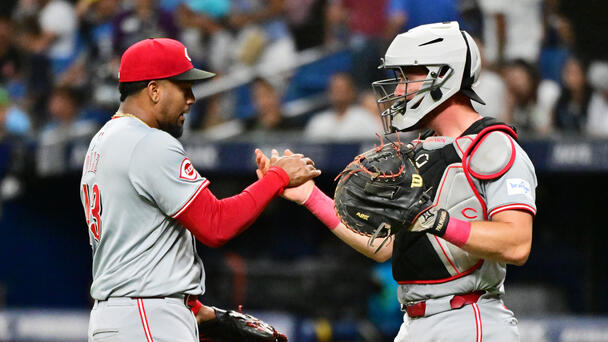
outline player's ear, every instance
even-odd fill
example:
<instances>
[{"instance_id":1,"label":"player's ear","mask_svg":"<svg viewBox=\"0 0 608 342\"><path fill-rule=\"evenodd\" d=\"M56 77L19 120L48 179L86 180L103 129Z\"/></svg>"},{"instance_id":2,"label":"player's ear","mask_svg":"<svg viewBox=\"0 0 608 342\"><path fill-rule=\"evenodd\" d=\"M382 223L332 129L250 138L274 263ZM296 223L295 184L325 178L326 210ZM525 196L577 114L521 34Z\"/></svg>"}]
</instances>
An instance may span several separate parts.
<instances>
[{"instance_id":1,"label":"player's ear","mask_svg":"<svg viewBox=\"0 0 608 342\"><path fill-rule=\"evenodd\" d=\"M149 81L146 90L149 97L152 102L156 104L160 101L160 97L161 89L159 82L155 80L151 80L153 81Z\"/></svg>"}]
</instances>

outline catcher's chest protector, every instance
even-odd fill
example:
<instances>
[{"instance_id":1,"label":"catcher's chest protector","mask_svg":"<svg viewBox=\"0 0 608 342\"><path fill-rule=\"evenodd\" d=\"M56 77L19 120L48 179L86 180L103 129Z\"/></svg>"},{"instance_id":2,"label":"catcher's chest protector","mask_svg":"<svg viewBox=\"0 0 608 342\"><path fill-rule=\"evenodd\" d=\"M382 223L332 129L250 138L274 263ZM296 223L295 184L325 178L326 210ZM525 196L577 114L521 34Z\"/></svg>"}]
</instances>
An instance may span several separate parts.
<instances>
[{"instance_id":1,"label":"catcher's chest protector","mask_svg":"<svg viewBox=\"0 0 608 342\"><path fill-rule=\"evenodd\" d=\"M427 187L431 187L431 196L434 200L433 204L447 210L451 216L463 220L474 221L487 219L485 202L479 192L479 180L496 178L507 171L512 156L508 153L499 153L488 151L487 142L500 144L504 141L507 145L511 141L502 131L509 131L509 127L488 117L477 122L459 138L439 137L434 136L427 138L416 145L415 162ZM483 260L473 256L460 248L432 234L402 231L396 235L393 250L393 275L399 284L430 284L443 283L466 276L482 266ZM505 139L502 141L489 141L490 135L493 139ZM506 151L499 144L497 150Z\"/></svg>"}]
</instances>

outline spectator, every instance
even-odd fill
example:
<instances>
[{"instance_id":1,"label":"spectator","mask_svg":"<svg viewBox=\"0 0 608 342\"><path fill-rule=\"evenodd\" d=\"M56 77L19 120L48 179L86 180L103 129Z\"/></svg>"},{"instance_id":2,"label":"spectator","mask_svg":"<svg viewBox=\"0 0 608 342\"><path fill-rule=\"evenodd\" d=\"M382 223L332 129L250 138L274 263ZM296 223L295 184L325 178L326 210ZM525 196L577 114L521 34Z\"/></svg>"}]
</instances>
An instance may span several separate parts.
<instances>
[{"instance_id":1,"label":"spectator","mask_svg":"<svg viewBox=\"0 0 608 342\"><path fill-rule=\"evenodd\" d=\"M31 125L28 116L19 107L12 103L8 93L4 88L0 88L0 203L5 200L12 198L18 195L22 192L22 180L28 176L28 162L27 146Z\"/></svg>"},{"instance_id":2,"label":"spectator","mask_svg":"<svg viewBox=\"0 0 608 342\"><path fill-rule=\"evenodd\" d=\"M59 83L63 84L78 85L81 89L86 87L92 89L90 103L96 107L105 108L114 108L119 102L115 92L115 85L119 64L119 57L114 54L113 41L114 34L113 20L120 10L120 2L116 0L97 0L92 2L87 0L80 0L77 5L77 12L82 21L80 31L86 49Z\"/></svg>"},{"instance_id":3,"label":"spectator","mask_svg":"<svg viewBox=\"0 0 608 342\"><path fill-rule=\"evenodd\" d=\"M20 136L28 136L31 132L31 124L29 118L26 113L11 101L9 93L4 88L0 88L0 136L4 137L5 135Z\"/></svg>"},{"instance_id":4,"label":"spectator","mask_svg":"<svg viewBox=\"0 0 608 342\"><path fill-rule=\"evenodd\" d=\"M39 36L39 40L35 44L39 52L44 52L51 62L54 74L57 75L65 71L77 57L77 40L78 20L74 7L70 2L62 0L38 0L41 9L38 18L42 34Z\"/></svg>"},{"instance_id":5,"label":"spectator","mask_svg":"<svg viewBox=\"0 0 608 342\"><path fill-rule=\"evenodd\" d=\"M420 25L438 22L454 21L458 21L460 18L458 10L458 0L436 0L431 3L426 0L390 0L387 8L388 20L387 37L390 41L398 34Z\"/></svg>"},{"instance_id":6,"label":"spectator","mask_svg":"<svg viewBox=\"0 0 608 342\"><path fill-rule=\"evenodd\" d=\"M80 106L81 102L81 97L73 88L62 86L52 89L48 104L48 108L51 119L42 129L40 134L36 160L37 158L37 170L39 174L43 176L56 174L65 171L69 166L69 160L66 151L70 144L77 139L83 139L86 141L97 131L98 125L95 121L83 118Z\"/></svg>"},{"instance_id":7,"label":"spectator","mask_svg":"<svg viewBox=\"0 0 608 342\"><path fill-rule=\"evenodd\" d=\"M0 15L0 82L6 85L16 80L19 76L23 62L23 58L20 51L17 48L13 41L14 31L14 25L11 19Z\"/></svg>"},{"instance_id":8,"label":"spectator","mask_svg":"<svg viewBox=\"0 0 608 342\"><path fill-rule=\"evenodd\" d=\"M361 89L369 88L370 84L374 81L382 78L382 74L377 67L387 45L385 37L387 24L386 5L388 0L367 1L347 0L332 1L328 11L327 43L331 43L347 41L353 58L352 63L356 66L352 71L357 87ZM347 37L342 37L342 31L347 31Z\"/></svg>"},{"instance_id":9,"label":"spectator","mask_svg":"<svg viewBox=\"0 0 608 342\"><path fill-rule=\"evenodd\" d=\"M296 129L297 125L291 120L283 115L281 105L281 98L279 93L275 87L268 81L262 78L257 78L252 83L252 93L253 105L256 111L256 115L248 120L245 124L246 131L255 134L265 134L271 132L277 132Z\"/></svg>"},{"instance_id":10,"label":"spectator","mask_svg":"<svg viewBox=\"0 0 608 342\"><path fill-rule=\"evenodd\" d=\"M287 70L292 67L296 57L295 43L289 31L285 18L285 7L284 0L233 0L231 13L229 17L229 24L238 31L236 39L236 61L243 65L257 65L263 73L274 73Z\"/></svg>"},{"instance_id":11,"label":"spectator","mask_svg":"<svg viewBox=\"0 0 608 342\"><path fill-rule=\"evenodd\" d=\"M233 63L232 51L234 50L234 39L226 24L227 18L231 5L230 1L226 0L200 1L201 0L187 0L177 7L176 13L177 21L180 25L182 30L181 35L182 39L189 48L189 54L196 63L207 65L213 70L227 70Z\"/></svg>"},{"instance_id":12,"label":"spectator","mask_svg":"<svg viewBox=\"0 0 608 342\"><path fill-rule=\"evenodd\" d=\"M324 43L324 38L326 30L325 26L326 18L326 12L328 0L285 0L286 14L286 19L290 30L292 34L298 51L320 46Z\"/></svg>"},{"instance_id":13,"label":"spectator","mask_svg":"<svg viewBox=\"0 0 608 342\"><path fill-rule=\"evenodd\" d=\"M593 90L588 109L588 117L586 127L587 134L596 137L608 137L608 62L604 61L596 61L591 64L588 73L588 78Z\"/></svg>"},{"instance_id":14,"label":"spectator","mask_svg":"<svg viewBox=\"0 0 608 342\"><path fill-rule=\"evenodd\" d=\"M80 0L77 9L79 11L81 19L81 31L89 51L89 56L88 60L93 59L97 62L107 64L118 58L114 51L113 46L114 32L113 21L120 11L120 1L116 0L98 0L94 1L86 0ZM116 76L117 68L113 74ZM99 64L94 66L99 69Z\"/></svg>"},{"instance_id":15,"label":"spectator","mask_svg":"<svg viewBox=\"0 0 608 342\"><path fill-rule=\"evenodd\" d=\"M579 134L584 133L587 117L587 111L591 95L591 89L587 82L584 67L579 59L571 56L566 62L562 70L562 83L561 92L554 110L554 124L556 129L564 133Z\"/></svg>"},{"instance_id":16,"label":"spectator","mask_svg":"<svg viewBox=\"0 0 608 342\"><path fill-rule=\"evenodd\" d=\"M460 23L460 27L474 37L478 37L482 36L483 32L483 15L477 0L459 0L459 13L461 18Z\"/></svg>"},{"instance_id":17,"label":"spectator","mask_svg":"<svg viewBox=\"0 0 608 342\"><path fill-rule=\"evenodd\" d=\"M20 18L18 26L16 43L23 52L24 59L23 66L23 83L25 87L25 97L22 102L30 114L33 122L33 126L37 129L43 125L47 120L47 116L46 106L48 98L48 90L53 87L54 79L51 64L48 57L41 50L37 43L42 40L42 32L38 20L36 16L24 16Z\"/></svg>"},{"instance_id":18,"label":"spectator","mask_svg":"<svg viewBox=\"0 0 608 342\"><path fill-rule=\"evenodd\" d=\"M539 67L543 78L561 82L561 76L564 66L570 54L574 49L574 38L571 23L560 11L560 0L545 0L543 3L543 29L544 31L542 45L539 58Z\"/></svg>"},{"instance_id":19,"label":"spectator","mask_svg":"<svg viewBox=\"0 0 608 342\"><path fill-rule=\"evenodd\" d=\"M382 124L375 113L371 113L355 103L356 97L356 91L353 79L349 74L343 73L337 73L331 76L328 89L328 95L331 104L331 108L312 117L306 126L304 133L306 137L311 139L342 140L371 139L375 138L375 134L383 132Z\"/></svg>"},{"instance_id":20,"label":"spectator","mask_svg":"<svg viewBox=\"0 0 608 342\"><path fill-rule=\"evenodd\" d=\"M173 14L160 9L156 0L135 0L133 8L128 9L117 15L115 19L113 31L114 51L115 55L121 55L126 48L136 42L145 39L159 37L176 38L178 31L173 19Z\"/></svg>"},{"instance_id":21,"label":"spectator","mask_svg":"<svg viewBox=\"0 0 608 342\"><path fill-rule=\"evenodd\" d=\"M537 69L532 65L523 60L515 60L504 67L503 74L507 89L506 108L507 106L506 115L507 121L517 126L519 131L525 134L538 135L546 135L552 131L552 118L551 113L559 94L559 87L555 82L547 80L541 80Z\"/></svg>"},{"instance_id":22,"label":"spectator","mask_svg":"<svg viewBox=\"0 0 608 342\"><path fill-rule=\"evenodd\" d=\"M373 91L369 90L364 90L359 96L359 105L370 113L377 116L379 121L380 121L380 114L375 95L374 95Z\"/></svg>"},{"instance_id":23,"label":"spectator","mask_svg":"<svg viewBox=\"0 0 608 342\"><path fill-rule=\"evenodd\" d=\"M479 0L479 5L483 13L484 25L484 35L483 40L486 50L486 56L489 65L500 64L517 59L522 59L531 64L536 64L539 56L543 35L543 23L541 9L542 0L513 0L509 1Z\"/></svg>"}]
</instances>

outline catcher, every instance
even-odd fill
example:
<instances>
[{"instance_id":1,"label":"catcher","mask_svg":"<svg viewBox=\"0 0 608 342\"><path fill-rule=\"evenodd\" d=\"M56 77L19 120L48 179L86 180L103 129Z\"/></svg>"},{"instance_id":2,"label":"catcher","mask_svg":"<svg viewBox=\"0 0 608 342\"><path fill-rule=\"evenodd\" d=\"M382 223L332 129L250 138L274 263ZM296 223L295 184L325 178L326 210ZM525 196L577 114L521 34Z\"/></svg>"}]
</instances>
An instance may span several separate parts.
<instances>
[{"instance_id":1,"label":"catcher","mask_svg":"<svg viewBox=\"0 0 608 342\"><path fill-rule=\"evenodd\" d=\"M426 128L425 133L408 145L401 144L397 138L359 156L340 173L334 199L329 198L310 181L298 187L285 190L283 196L305 206L325 224L336 236L359 252L379 262L392 258L393 277L399 285L397 296L404 313L404 321L395 341L519 341L517 319L502 301L507 264L524 265L530 253L535 202L536 179L533 165L518 143L514 128L478 114L471 105L471 100L484 103L474 90L481 68L480 54L474 40L455 22L419 26L396 37L388 48L381 68L394 72L395 77L372 83L386 133ZM269 160L257 149L258 177L263 175ZM279 158L274 150L272 158Z\"/></svg>"}]
</instances>

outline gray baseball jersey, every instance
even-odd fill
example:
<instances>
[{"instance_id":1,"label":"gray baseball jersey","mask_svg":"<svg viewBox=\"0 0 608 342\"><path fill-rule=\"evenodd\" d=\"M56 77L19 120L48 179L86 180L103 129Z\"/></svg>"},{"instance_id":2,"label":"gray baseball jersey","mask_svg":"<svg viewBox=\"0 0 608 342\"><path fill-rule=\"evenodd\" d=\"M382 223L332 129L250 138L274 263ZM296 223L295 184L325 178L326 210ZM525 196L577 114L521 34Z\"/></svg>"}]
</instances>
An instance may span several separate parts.
<instances>
[{"instance_id":1,"label":"gray baseball jersey","mask_svg":"<svg viewBox=\"0 0 608 342\"><path fill-rule=\"evenodd\" d=\"M91 296L98 300L105 300L110 297L153 297L186 294L198 295L203 293L205 276L202 262L197 254L193 235L173 218L188 206L192 198L209 184L208 180L198 174L185 154L181 143L164 131L148 127L144 122L134 117L116 117L105 124L92 140L87 153L80 186L80 193L85 212L93 255Z\"/></svg>"},{"instance_id":2,"label":"gray baseball jersey","mask_svg":"<svg viewBox=\"0 0 608 342\"><path fill-rule=\"evenodd\" d=\"M399 284L398 293L399 301L409 309L395 342L452 340L465 341L481 341L487 339L499 341L520 341L514 314L502 304L506 271L505 263L481 259L439 237L429 234L401 234L396 237L393 249L393 274ZM456 139L445 137L430 137L418 143L415 161L427 185L432 187L435 205L449 211L451 217L470 221L491 220L494 215L505 210L523 210L534 214L536 210L535 201L535 190L537 183L534 168L526 153L507 132L511 128L501 125L498 132L482 128L492 126L492 122L480 121L469 129L470 133ZM466 304L461 294L469 296L474 293L480 294Z\"/></svg>"}]
</instances>

